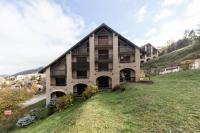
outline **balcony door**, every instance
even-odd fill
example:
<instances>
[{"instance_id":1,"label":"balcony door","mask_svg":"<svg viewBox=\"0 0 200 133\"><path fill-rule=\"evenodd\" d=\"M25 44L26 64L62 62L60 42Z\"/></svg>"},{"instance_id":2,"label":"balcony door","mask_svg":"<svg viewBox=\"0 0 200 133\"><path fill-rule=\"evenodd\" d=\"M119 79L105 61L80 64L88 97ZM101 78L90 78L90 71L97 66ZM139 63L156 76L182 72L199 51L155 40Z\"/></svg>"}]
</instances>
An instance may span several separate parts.
<instances>
[{"instance_id":1,"label":"balcony door","mask_svg":"<svg viewBox=\"0 0 200 133\"><path fill-rule=\"evenodd\" d=\"M98 55L99 59L108 59L109 57L109 50L98 50Z\"/></svg>"}]
</instances>

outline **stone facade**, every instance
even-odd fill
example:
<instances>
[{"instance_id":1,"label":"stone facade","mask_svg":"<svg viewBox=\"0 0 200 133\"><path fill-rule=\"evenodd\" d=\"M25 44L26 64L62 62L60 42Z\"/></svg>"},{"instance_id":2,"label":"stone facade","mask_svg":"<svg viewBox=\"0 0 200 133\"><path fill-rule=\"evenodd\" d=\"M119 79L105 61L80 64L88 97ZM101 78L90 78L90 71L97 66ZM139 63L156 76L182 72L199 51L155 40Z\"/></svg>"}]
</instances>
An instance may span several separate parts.
<instances>
[{"instance_id":1,"label":"stone facade","mask_svg":"<svg viewBox=\"0 0 200 133\"><path fill-rule=\"evenodd\" d=\"M41 69L41 73L46 73L46 85L47 103L48 103L53 94L58 95L54 92L62 92L65 94L75 94L79 95L83 92L82 86L90 84L95 84L100 87L98 88L105 89L111 88L123 82L134 82L140 80L140 59L141 49L126 39L106 25L104 23L87 36L83 39L54 62L50 64L42 70ZM108 46L104 44L100 45L99 43L108 43ZM83 52L85 48L86 52Z\"/></svg>"}]
</instances>

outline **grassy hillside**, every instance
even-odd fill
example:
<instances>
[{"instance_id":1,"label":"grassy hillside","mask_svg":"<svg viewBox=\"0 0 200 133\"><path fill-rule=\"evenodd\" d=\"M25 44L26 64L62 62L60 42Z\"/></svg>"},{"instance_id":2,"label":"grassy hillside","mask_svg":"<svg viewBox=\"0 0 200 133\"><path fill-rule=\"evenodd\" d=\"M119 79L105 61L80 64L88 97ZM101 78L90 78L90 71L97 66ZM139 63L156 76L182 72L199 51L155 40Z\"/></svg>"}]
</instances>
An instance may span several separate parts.
<instances>
[{"instance_id":1,"label":"grassy hillside","mask_svg":"<svg viewBox=\"0 0 200 133\"><path fill-rule=\"evenodd\" d=\"M193 41L192 45L190 45L181 49L177 50L172 52L159 57L159 59L150 61L145 64L144 67L147 68L157 67L160 68L170 65L174 64L178 64L182 61L189 59L193 59L200 58L200 40L196 40L198 41Z\"/></svg>"},{"instance_id":2,"label":"grassy hillside","mask_svg":"<svg viewBox=\"0 0 200 133\"><path fill-rule=\"evenodd\" d=\"M104 132L112 133L121 132L127 133L128 132L182 132L200 132L200 71L186 71L160 76L153 78L154 84L150 85L142 84L127 84L125 92L102 92L93 97L85 102L77 102L71 107L59 113L57 113L44 120L35 123L25 128L13 131L13 133L52 133L81 132L85 133Z\"/></svg>"}]
</instances>

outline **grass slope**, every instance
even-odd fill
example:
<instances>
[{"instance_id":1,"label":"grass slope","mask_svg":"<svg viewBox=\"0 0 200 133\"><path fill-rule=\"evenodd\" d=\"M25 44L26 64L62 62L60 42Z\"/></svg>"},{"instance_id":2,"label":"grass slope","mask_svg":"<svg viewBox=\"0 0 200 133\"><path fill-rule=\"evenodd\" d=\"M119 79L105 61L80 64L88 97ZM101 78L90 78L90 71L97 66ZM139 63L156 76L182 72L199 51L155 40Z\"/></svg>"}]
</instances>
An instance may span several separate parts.
<instances>
[{"instance_id":1,"label":"grass slope","mask_svg":"<svg viewBox=\"0 0 200 133\"><path fill-rule=\"evenodd\" d=\"M59 113L54 114L46 119L33 124L25 128L15 130L13 133L64 133L69 132L73 133L77 132L88 133L94 133L99 132L103 133L122 132L126 133L129 132L190 132L200 132L200 71L194 70L196 71L185 71L166 75L158 76L153 79L155 83L151 85L139 84L127 84L125 92L102 92L93 97L85 102L77 102L71 107Z\"/></svg>"},{"instance_id":2,"label":"grass slope","mask_svg":"<svg viewBox=\"0 0 200 133\"><path fill-rule=\"evenodd\" d=\"M160 68L170 65L174 64L178 64L182 61L189 59L193 59L200 58L200 40L195 40L197 41L193 41L192 45L190 45L186 47L172 52L161 56L156 60L154 60L147 62L144 66L144 68L158 67Z\"/></svg>"}]
</instances>

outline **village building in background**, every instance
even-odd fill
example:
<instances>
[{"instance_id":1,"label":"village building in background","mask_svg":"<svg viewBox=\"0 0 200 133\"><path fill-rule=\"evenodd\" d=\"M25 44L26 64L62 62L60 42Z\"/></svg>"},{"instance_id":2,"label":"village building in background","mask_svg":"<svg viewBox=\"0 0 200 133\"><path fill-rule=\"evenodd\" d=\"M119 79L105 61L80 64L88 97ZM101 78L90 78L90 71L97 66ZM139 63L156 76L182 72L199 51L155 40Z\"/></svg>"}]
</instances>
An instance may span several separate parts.
<instances>
[{"instance_id":1,"label":"village building in background","mask_svg":"<svg viewBox=\"0 0 200 133\"><path fill-rule=\"evenodd\" d=\"M141 55L141 64L142 64L150 60L152 60L158 57L159 55L159 50L155 48L152 44L149 43L141 47L142 50L146 52L146 54Z\"/></svg>"}]
</instances>

